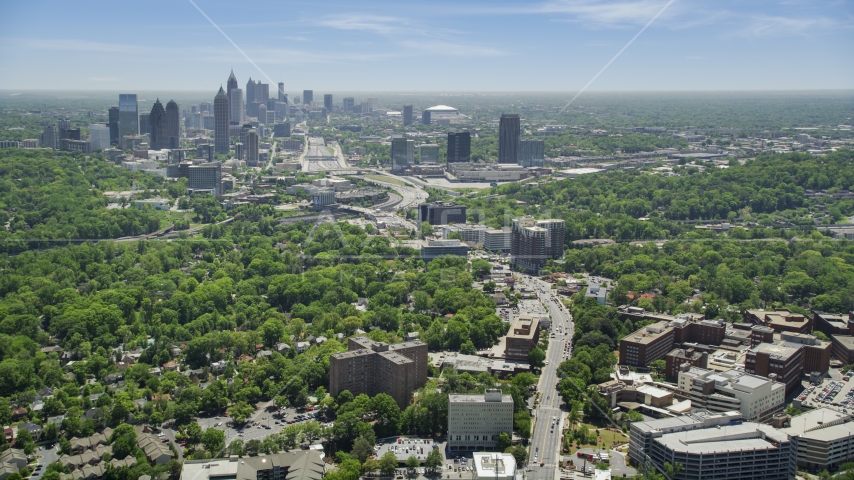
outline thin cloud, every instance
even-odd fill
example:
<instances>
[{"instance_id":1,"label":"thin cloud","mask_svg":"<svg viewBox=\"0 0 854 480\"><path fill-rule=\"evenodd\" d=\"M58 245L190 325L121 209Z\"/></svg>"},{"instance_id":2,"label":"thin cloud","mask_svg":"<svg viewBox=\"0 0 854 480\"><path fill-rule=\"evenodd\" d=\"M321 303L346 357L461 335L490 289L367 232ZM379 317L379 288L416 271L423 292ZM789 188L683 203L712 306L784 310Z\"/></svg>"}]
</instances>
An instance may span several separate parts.
<instances>
[{"instance_id":1,"label":"thin cloud","mask_svg":"<svg viewBox=\"0 0 854 480\"><path fill-rule=\"evenodd\" d=\"M407 40L399 43L406 48L419 51L424 53L460 57L493 57L509 55L509 52L495 48L473 45L462 44L453 42L426 40Z\"/></svg>"},{"instance_id":2,"label":"thin cloud","mask_svg":"<svg viewBox=\"0 0 854 480\"><path fill-rule=\"evenodd\" d=\"M97 42L84 40L72 39L22 39L14 42L22 46L37 49L57 50L87 52L123 53L134 54L140 54L152 52L151 48L134 45Z\"/></svg>"},{"instance_id":3,"label":"thin cloud","mask_svg":"<svg viewBox=\"0 0 854 480\"><path fill-rule=\"evenodd\" d=\"M739 32L743 36L765 37L774 36L785 36L792 35L809 36L813 33L826 30L851 27L829 18L823 17L815 17L811 18L807 17L795 18L780 16L769 16L764 15L753 17L750 25Z\"/></svg>"},{"instance_id":4,"label":"thin cloud","mask_svg":"<svg viewBox=\"0 0 854 480\"><path fill-rule=\"evenodd\" d=\"M318 22L319 25L331 28L342 30L370 32L386 35L401 33L406 30L402 26L406 22L402 19L394 17L365 14L340 14L325 17Z\"/></svg>"}]
</instances>

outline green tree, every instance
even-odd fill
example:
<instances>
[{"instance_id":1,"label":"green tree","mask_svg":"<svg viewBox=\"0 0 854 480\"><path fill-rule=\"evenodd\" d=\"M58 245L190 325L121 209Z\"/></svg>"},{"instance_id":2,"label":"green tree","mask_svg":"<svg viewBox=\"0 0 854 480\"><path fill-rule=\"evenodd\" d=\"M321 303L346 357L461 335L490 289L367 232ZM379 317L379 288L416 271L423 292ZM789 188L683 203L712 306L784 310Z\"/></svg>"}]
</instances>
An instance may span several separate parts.
<instances>
[{"instance_id":1,"label":"green tree","mask_svg":"<svg viewBox=\"0 0 854 480\"><path fill-rule=\"evenodd\" d=\"M510 435L506 432L501 432L498 436L498 441L496 449L501 452L503 452L512 446L512 439Z\"/></svg>"},{"instance_id":2,"label":"green tree","mask_svg":"<svg viewBox=\"0 0 854 480\"><path fill-rule=\"evenodd\" d=\"M529 352L528 356L529 362L532 367L538 368L542 368L546 357L546 353L539 347L535 347Z\"/></svg>"},{"instance_id":3,"label":"green tree","mask_svg":"<svg viewBox=\"0 0 854 480\"><path fill-rule=\"evenodd\" d=\"M460 350L460 354L471 355L476 355L477 351L474 344L472 343L471 339L469 339L461 345Z\"/></svg>"},{"instance_id":4,"label":"green tree","mask_svg":"<svg viewBox=\"0 0 854 480\"><path fill-rule=\"evenodd\" d=\"M229 416L235 424L242 424L246 422L251 416L254 412L254 408L245 401L240 401L228 408L227 412Z\"/></svg>"},{"instance_id":5,"label":"green tree","mask_svg":"<svg viewBox=\"0 0 854 480\"><path fill-rule=\"evenodd\" d=\"M379 468L383 475L389 476L393 474L398 465L398 461L394 453L388 450L385 454L383 454L379 461Z\"/></svg>"},{"instance_id":6,"label":"green tree","mask_svg":"<svg viewBox=\"0 0 854 480\"><path fill-rule=\"evenodd\" d=\"M210 452L212 456L216 456L221 453L222 450L225 445L225 435L223 431L215 428L207 428L202 435L201 441L206 450Z\"/></svg>"},{"instance_id":7,"label":"green tree","mask_svg":"<svg viewBox=\"0 0 854 480\"><path fill-rule=\"evenodd\" d=\"M425 462L425 467L431 471L435 471L442 466L443 462L443 458L442 454L438 448L432 448L428 453Z\"/></svg>"},{"instance_id":8,"label":"green tree","mask_svg":"<svg viewBox=\"0 0 854 480\"><path fill-rule=\"evenodd\" d=\"M366 438L359 436L355 441L353 445L353 449L351 451L351 455L356 458L363 464L373 452L373 445Z\"/></svg>"},{"instance_id":9,"label":"green tree","mask_svg":"<svg viewBox=\"0 0 854 480\"><path fill-rule=\"evenodd\" d=\"M196 445L202 441L202 436L203 432L200 426L197 422L193 421L185 427L184 432L188 445Z\"/></svg>"},{"instance_id":10,"label":"green tree","mask_svg":"<svg viewBox=\"0 0 854 480\"><path fill-rule=\"evenodd\" d=\"M405 465L409 474L410 474L414 473L419 466L420 464L419 460L414 456L411 456L406 459Z\"/></svg>"}]
</instances>

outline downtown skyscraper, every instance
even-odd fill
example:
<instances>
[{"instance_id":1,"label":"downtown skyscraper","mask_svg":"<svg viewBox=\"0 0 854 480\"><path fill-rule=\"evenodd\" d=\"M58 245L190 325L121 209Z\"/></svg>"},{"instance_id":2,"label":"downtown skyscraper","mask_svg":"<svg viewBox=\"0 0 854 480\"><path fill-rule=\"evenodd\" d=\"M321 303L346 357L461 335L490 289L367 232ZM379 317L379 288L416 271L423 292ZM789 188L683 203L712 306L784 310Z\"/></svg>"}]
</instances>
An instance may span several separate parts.
<instances>
[{"instance_id":1,"label":"downtown skyscraper","mask_svg":"<svg viewBox=\"0 0 854 480\"><path fill-rule=\"evenodd\" d=\"M140 131L139 126L139 118L137 94L119 94L119 142L121 142L121 137L128 135L138 135Z\"/></svg>"},{"instance_id":2,"label":"downtown skyscraper","mask_svg":"<svg viewBox=\"0 0 854 480\"><path fill-rule=\"evenodd\" d=\"M517 164L519 155L520 131L520 118L518 114L502 114L500 118L499 131L499 141L498 164Z\"/></svg>"},{"instance_id":3,"label":"downtown skyscraper","mask_svg":"<svg viewBox=\"0 0 854 480\"><path fill-rule=\"evenodd\" d=\"M150 148L153 150L160 150L168 147L168 141L166 127L166 112L158 97L153 106L149 116L150 140Z\"/></svg>"},{"instance_id":4,"label":"downtown skyscraper","mask_svg":"<svg viewBox=\"0 0 854 480\"><path fill-rule=\"evenodd\" d=\"M170 100L166 106L166 124L167 148L174 149L180 148L180 113L178 104L174 100Z\"/></svg>"},{"instance_id":5,"label":"downtown skyscraper","mask_svg":"<svg viewBox=\"0 0 854 480\"><path fill-rule=\"evenodd\" d=\"M221 86L214 100L214 110L215 152L220 153L227 154L229 151L230 140L229 135L230 113L229 98Z\"/></svg>"}]
</instances>

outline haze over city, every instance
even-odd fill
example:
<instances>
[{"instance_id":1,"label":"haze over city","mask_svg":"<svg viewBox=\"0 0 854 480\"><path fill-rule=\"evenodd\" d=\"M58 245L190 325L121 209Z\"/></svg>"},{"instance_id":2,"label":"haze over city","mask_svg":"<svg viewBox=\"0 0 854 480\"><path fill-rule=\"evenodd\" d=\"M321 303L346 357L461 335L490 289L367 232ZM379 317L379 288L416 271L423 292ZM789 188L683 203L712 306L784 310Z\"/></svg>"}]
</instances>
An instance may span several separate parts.
<instances>
[{"instance_id":1,"label":"haze over city","mask_svg":"<svg viewBox=\"0 0 854 480\"><path fill-rule=\"evenodd\" d=\"M87 2L85 8L70 1L7 2L0 17L0 58L3 62L0 89L83 90L214 90L222 80L222 71L232 67L254 78L264 78L200 12L206 13L274 82L284 81L290 86L340 91L578 91L654 17L654 21L591 86L591 90L747 90L844 89L854 87L852 2L845 1L718 1L714 2L649 0L512 2L508 1L428 2L253 2L249 4L203 0L196 1L155 1L142 4L106 1Z\"/></svg>"}]
</instances>

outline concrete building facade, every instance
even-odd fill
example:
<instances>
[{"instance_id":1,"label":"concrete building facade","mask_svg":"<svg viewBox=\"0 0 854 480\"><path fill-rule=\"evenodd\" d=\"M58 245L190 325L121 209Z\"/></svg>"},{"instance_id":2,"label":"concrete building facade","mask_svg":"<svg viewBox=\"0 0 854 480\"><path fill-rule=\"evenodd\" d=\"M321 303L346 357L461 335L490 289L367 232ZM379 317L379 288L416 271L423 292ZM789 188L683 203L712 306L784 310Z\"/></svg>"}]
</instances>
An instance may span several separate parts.
<instances>
[{"instance_id":1,"label":"concrete building facade","mask_svg":"<svg viewBox=\"0 0 854 480\"><path fill-rule=\"evenodd\" d=\"M448 448L452 450L479 450L494 449L497 444L499 434L504 433L512 436L514 403L510 394L502 394L501 389L487 389L485 394L450 394L448 401Z\"/></svg>"}]
</instances>

